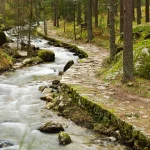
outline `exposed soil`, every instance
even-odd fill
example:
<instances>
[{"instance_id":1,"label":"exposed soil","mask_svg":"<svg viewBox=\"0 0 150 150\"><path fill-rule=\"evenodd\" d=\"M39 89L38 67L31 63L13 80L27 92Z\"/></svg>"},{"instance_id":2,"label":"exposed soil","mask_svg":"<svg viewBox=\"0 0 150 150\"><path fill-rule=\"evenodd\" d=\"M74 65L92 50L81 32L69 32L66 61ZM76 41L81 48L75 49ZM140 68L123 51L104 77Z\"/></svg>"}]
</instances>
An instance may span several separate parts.
<instances>
[{"instance_id":1,"label":"exposed soil","mask_svg":"<svg viewBox=\"0 0 150 150\"><path fill-rule=\"evenodd\" d=\"M139 95L143 95L145 94L139 93L140 82L139 85L133 84L133 87L128 87L127 89L126 85L122 85L120 80L118 85L113 83L113 85L110 81L106 82L104 82L101 78L97 78L96 75L97 71L102 67L102 63L103 61L109 54L108 50L106 50L100 47L98 47L91 43L81 43L80 41L76 41L72 39L67 39L63 37L58 36L57 32L54 30L49 30L51 29L51 25L49 22L48 31L48 35L53 38L60 40L64 42L74 44L88 53L89 57L86 59L79 60L79 62L73 65L62 77L62 82L73 85L76 90L82 95L100 104L105 108L111 111L116 115L127 122L133 125L142 132L150 138L150 98L145 98ZM147 87L145 92L149 93L150 89L150 88L149 80L146 84ZM144 85L142 84L140 85L145 89ZM138 90L138 93L135 91Z\"/></svg>"}]
</instances>

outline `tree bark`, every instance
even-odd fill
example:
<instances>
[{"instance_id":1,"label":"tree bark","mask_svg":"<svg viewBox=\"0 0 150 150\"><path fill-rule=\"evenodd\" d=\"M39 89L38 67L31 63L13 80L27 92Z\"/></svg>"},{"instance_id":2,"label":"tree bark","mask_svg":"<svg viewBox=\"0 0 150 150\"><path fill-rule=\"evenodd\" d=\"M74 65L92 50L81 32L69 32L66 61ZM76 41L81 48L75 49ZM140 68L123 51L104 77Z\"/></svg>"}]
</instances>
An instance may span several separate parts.
<instances>
[{"instance_id":1,"label":"tree bark","mask_svg":"<svg viewBox=\"0 0 150 150\"><path fill-rule=\"evenodd\" d=\"M87 5L87 13L88 17L87 20L88 34L88 41L91 41L93 37L92 24L92 0L88 0Z\"/></svg>"},{"instance_id":2,"label":"tree bark","mask_svg":"<svg viewBox=\"0 0 150 150\"><path fill-rule=\"evenodd\" d=\"M120 0L120 35L123 31L123 23L124 25L123 21L124 23L123 16L123 0Z\"/></svg>"},{"instance_id":3,"label":"tree bark","mask_svg":"<svg viewBox=\"0 0 150 150\"><path fill-rule=\"evenodd\" d=\"M77 4L77 25L79 26L81 23L81 4L80 0Z\"/></svg>"},{"instance_id":4,"label":"tree bark","mask_svg":"<svg viewBox=\"0 0 150 150\"><path fill-rule=\"evenodd\" d=\"M98 0L95 0L94 7L95 7L94 11L95 9L95 27L98 27Z\"/></svg>"},{"instance_id":5,"label":"tree bark","mask_svg":"<svg viewBox=\"0 0 150 150\"><path fill-rule=\"evenodd\" d=\"M125 82L129 82L127 81L132 80L134 79L134 75L133 58L133 46L132 29L132 24L133 16L132 12L133 14L132 8L133 10L133 0L123 0L124 14L124 42L123 59L123 80L121 81Z\"/></svg>"},{"instance_id":6,"label":"tree bark","mask_svg":"<svg viewBox=\"0 0 150 150\"><path fill-rule=\"evenodd\" d=\"M117 0L109 0L110 7L109 12L109 16L110 24L109 22L110 32L110 61L111 63L114 59L116 53L115 50L115 1Z\"/></svg>"},{"instance_id":7,"label":"tree bark","mask_svg":"<svg viewBox=\"0 0 150 150\"><path fill-rule=\"evenodd\" d=\"M136 2L137 8L137 24L141 24L141 0L137 0Z\"/></svg>"},{"instance_id":8,"label":"tree bark","mask_svg":"<svg viewBox=\"0 0 150 150\"><path fill-rule=\"evenodd\" d=\"M150 21L149 14L150 16L149 4L150 6L149 0L145 0L145 15L146 19L145 17L147 23L148 22Z\"/></svg>"}]
</instances>

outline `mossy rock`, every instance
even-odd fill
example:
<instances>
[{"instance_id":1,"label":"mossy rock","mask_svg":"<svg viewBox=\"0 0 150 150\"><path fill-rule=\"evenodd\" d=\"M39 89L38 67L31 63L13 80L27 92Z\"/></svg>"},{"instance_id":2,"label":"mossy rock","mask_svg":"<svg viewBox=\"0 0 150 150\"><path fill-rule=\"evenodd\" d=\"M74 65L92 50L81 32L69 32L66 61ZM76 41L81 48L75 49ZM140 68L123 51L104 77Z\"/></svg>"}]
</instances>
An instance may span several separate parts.
<instances>
[{"instance_id":1,"label":"mossy rock","mask_svg":"<svg viewBox=\"0 0 150 150\"><path fill-rule=\"evenodd\" d=\"M54 121L50 121L42 125L39 129L41 132L50 133L59 133L60 131L64 131L64 130L63 126L59 123Z\"/></svg>"},{"instance_id":2,"label":"mossy rock","mask_svg":"<svg viewBox=\"0 0 150 150\"><path fill-rule=\"evenodd\" d=\"M66 145L70 143L71 143L71 139L68 133L64 132L60 132L58 138L59 140L59 144L62 145Z\"/></svg>"},{"instance_id":3,"label":"mossy rock","mask_svg":"<svg viewBox=\"0 0 150 150\"><path fill-rule=\"evenodd\" d=\"M55 55L53 51L49 50L39 50L38 55L39 58L40 56L41 60L42 58L44 62L53 62L55 59Z\"/></svg>"},{"instance_id":4,"label":"mossy rock","mask_svg":"<svg viewBox=\"0 0 150 150\"><path fill-rule=\"evenodd\" d=\"M25 66L30 65L34 65L38 64L43 63L43 60L41 58L37 56L38 57L34 57L26 59L23 61L23 65Z\"/></svg>"},{"instance_id":5,"label":"mossy rock","mask_svg":"<svg viewBox=\"0 0 150 150\"><path fill-rule=\"evenodd\" d=\"M4 32L0 31L0 46L7 42L7 40L6 36Z\"/></svg>"}]
</instances>

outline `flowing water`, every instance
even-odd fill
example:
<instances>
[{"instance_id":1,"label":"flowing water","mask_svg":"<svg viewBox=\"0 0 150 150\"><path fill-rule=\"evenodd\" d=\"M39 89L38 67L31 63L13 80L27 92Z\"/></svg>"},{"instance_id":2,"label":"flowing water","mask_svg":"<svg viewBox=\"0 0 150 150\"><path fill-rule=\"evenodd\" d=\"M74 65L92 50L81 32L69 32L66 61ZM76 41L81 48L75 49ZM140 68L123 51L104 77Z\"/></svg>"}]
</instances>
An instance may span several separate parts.
<instances>
[{"instance_id":1,"label":"flowing water","mask_svg":"<svg viewBox=\"0 0 150 150\"><path fill-rule=\"evenodd\" d=\"M78 57L69 52L64 48L54 47L47 44L48 41L41 39L32 40L32 44L36 45L43 49L50 49L54 51L56 56L56 59L54 63L41 64L39 65L21 69L13 72L6 73L0 76L0 146L4 141L11 145L5 148L0 148L6 150L78 150L127 150L127 148L121 145L116 142L111 142L107 141L105 137L98 137L91 131L76 125L71 121L61 117L59 117L53 112L45 109L45 102L40 100L41 93L38 91L38 87L42 85L46 85L50 84L53 79L59 78L58 73L64 66L68 60L73 60L77 62ZM41 133L38 129L42 124L52 120L54 120L62 124L66 131L71 137L73 142L66 146L60 146L58 142L58 134L49 134Z\"/></svg>"}]
</instances>

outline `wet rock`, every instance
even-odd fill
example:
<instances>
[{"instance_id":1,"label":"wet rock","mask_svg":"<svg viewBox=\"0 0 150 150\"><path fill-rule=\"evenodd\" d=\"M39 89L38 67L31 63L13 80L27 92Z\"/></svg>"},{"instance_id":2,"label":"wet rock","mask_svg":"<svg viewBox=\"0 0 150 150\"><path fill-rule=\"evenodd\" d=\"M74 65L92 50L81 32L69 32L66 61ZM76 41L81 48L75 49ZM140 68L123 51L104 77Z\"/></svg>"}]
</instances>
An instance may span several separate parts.
<instances>
[{"instance_id":1,"label":"wet rock","mask_svg":"<svg viewBox=\"0 0 150 150\"><path fill-rule=\"evenodd\" d=\"M7 39L5 33L2 31L0 31L0 46L7 42Z\"/></svg>"},{"instance_id":2,"label":"wet rock","mask_svg":"<svg viewBox=\"0 0 150 150\"><path fill-rule=\"evenodd\" d=\"M38 90L42 92L43 92L46 87L47 89L47 86L40 86Z\"/></svg>"},{"instance_id":3,"label":"wet rock","mask_svg":"<svg viewBox=\"0 0 150 150\"><path fill-rule=\"evenodd\" d=\"M56 85L60 84L60 80L53 80L52 83L52 85Z\"/></svg>"},{"instance_id":4,"label":"wet rock","mask_svg":"<svg viewBox=\"0 0 150 150\"><path fill-rule=\"evenodd\" d=\"M49 102L53 100L53 94L51 92L50 94L46 94L46 95L40 97L41 100L48 101Z\"/></svg>"},{"instance_id":5,"label":"wet rock","mask_svg":"<svg viewBox=\"0 0 150 150\"><path fill-rule=\"evenodd\" d=\"M23 66L23 64L21 63L15 63L13 66L14 69L22 68Z\"/></svg>"},{"instance_id":6,"label":"wet rock","mask_svg":"<svg viewBox=\"0 0 150 150\"><path fill-rule=\"evenodd\" d=\"M68 61L63 70L64 72L68 70L74 63L74 62L75 61L72 60Z\"/></svg>"},{"instance_id":7,"label":"wet rock","mask_svg":"<svg viewBox=\"0 0 150 150\"><path fill-rule=\"evenodd\" d=\"M58 75L60 75L60 76L64 74L64 71L59 71Z\"/></svg>"},{"instance_id":8,"label":"wet rock","mask_svg":"<svg viewBox=\"0 0 150 150\"><path fill-rule=\"evenodd\" d=\"M41 132L50 133L59 133L60 131L64 131L64 130L63 126L59 123L54 121L50 121L46 123L39 128L39 129Z\"/></svg>"},{"instance_id":9,"label":"wet rock","mask_svg":"<svg viewBox=\"0 0 150 150\"><path fill-rule=\"evenodd\" d=\"M46 101L50 102L53 101L53 97L49 95L46 97Z\"/></svg>"},{"instance_id":10,"label":"wet rock","mask_svg":"<svg viewBox=\"0 0 150 150\"><path fill-rule=\"evenodd\" d=\"M70 144L72 140L71 139L71 138L68 133L64 132L60 132L58 136L60 146L61 145L65 145Z\"/></svg>"},{"instance_id":11,"label":"wet rock","mask_svg":"<svg viewBox=\"0 0 150 150\"><path fill-rule=\"evenodd\" d=\"M43 60L37 56L38 57L34 57L26 59L23 61L24 66L25 66L29 65L27 66L31 65L30 66L33 65L39 64L44 62L43 61Z\"/></svg>"},{"instance_id":12,"label":"wet rock","mask_svg":"<svg viewBox=\"0 0 150 150\"><path fill-rule=\"evenodd\" d=\"M14 144L8 141L0 141L0 148L4 148L9 147L14 145Z\"/></svg>"},{"instance_id":13,"label":"wet rock","mask_svg":"<svg viewBox=\"0 0 150 150\"><path fill-rule=\"evenodd\" d=\"M43 93L47 94L52 92L54 90L51 88L45 88L43 91Z\"/></svg>"}]
</instances>

